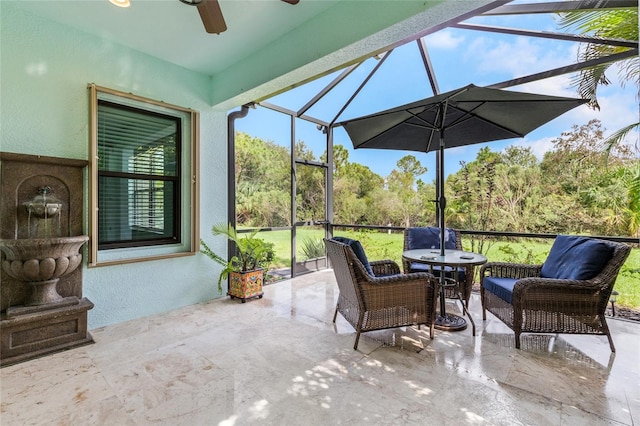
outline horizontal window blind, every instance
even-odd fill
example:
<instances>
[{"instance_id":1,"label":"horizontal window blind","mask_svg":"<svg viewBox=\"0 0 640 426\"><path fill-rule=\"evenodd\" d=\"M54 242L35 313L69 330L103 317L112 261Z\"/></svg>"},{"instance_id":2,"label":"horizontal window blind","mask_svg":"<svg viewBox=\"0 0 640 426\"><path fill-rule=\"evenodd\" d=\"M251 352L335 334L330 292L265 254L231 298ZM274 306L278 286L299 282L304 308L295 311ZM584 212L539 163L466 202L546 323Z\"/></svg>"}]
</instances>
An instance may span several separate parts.
<instances>
[{"instance_id":1,"label":"horizontal window blind","mask_svg":"<svg viewBox=\"0 0 640 426\"><path fill-rule=\"evenodd\" d=\"M120 106L113 106L101 100L98 107L98 137L99 167L101 171L116 171L155 175L177 176L176 164L177 158L177 140L179 136L179 118L171 117Z\"/></svg>"},{"instance_id":2,"label":"horizontal window blind","mask_svg":"<svg viewBox=\"0 0 640 426\"><path fill-rule=\"evenodd\" d=\"M179 236L180 146L181 124L179 118L111 103L106 101L98 101L97 141L98 145L98 208L99 248L103 249L179 242Z\"/></svg>"}]
</instances>

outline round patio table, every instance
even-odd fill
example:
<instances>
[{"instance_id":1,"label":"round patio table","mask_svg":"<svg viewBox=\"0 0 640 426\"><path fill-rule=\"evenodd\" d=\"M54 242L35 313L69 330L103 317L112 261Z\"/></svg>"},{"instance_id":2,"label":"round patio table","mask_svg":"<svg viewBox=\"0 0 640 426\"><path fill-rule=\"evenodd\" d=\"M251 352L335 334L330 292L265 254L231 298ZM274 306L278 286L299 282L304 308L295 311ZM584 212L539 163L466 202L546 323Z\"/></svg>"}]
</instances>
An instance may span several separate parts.
<instances>
[{"instance_id":1,"label":"round patio table","mask_svg":"<svg viewBox=\"0 0 640 426\"><path fill-rule=\"evenodd\" d=\"M402 254L403 259L412 262L422 263L428 265L432 274L434 266L440 267L439 291L440 305L440 311L436 317L434 327L441 330L454 331L464 330L467 326L467 322L463 317L453 314L447 314L445 304L445 288L450 287L456 287L455 292L462 305L463 311L468 317L472 325L472 333L475 337L475 325L462 297L459 287L458 276L458 267L463 266L474 266L481 265L487 262L487 258L481 254L459 250L446 249L443 257L439 249L414 249L405 251ZM453 278L449 278L445 277L445 267L452 267L452 271Z\"/></svg>"}]
</instances>

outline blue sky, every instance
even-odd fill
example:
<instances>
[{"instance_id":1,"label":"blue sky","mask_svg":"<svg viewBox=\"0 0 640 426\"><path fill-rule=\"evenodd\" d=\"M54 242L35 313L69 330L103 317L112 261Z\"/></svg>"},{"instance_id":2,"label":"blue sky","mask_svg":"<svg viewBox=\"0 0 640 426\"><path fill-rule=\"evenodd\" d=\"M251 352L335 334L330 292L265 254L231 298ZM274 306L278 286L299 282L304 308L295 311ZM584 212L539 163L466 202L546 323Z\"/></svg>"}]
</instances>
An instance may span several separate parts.
<instances>
[{"instance_id":1,"label":"blue sky","mask_svg":"<svg viewBox=\"0 0 640 426\"><path fill-rule=\"evenodd\" d=\"M575 63L577 43L454 29L449 29L426 37L425 41L435 69L436 79L442 93L471 83L483 86ZM612 68L607 75L614 84L599 88L600 111L594 111L585 106L578 107L532 132L524 138L507 140L450 149L445 153L445 174L455 173L460 167L460 161L472 161L481 147L488 146L494 151L500 151L510 145L529 146L538 158L552 148L551 141L574 125L581 125L596 117L601 121L606 135L639 119L638 88L633 85L621 86L616 69ZM390 56L344 112L338 117L337 121L357 117L431 96L432 92L415 42L393 50ZM413 155L429 170L421 178L430 183L435 179L435 153L363 149L354 150L348 137L342 129L336 129L333 142L349 148L349 161L364 164L383 177L387 176L396 166L397 161L405 155ZM282 145L289 146L290 124L288 116L261 108L250 111L246 118L236 121L236 129ZM306 114L331 121L364 78L375 65L377 60L369 59ZM469 22L548 31L558 31L551 15L534 15L529 17L507 16L503 17L477 18ZM270 99L269 102L296 110L306 103L337 75L336 73ZM511 90L560 96L577 97L576 90L570 87L570 74L506 89ZM303 140L318 156L325 150L325 137L313 124L296 119L297 131L295 140ZM638 139L635 133L629 144Z\"/></svg>"}]
</instances>

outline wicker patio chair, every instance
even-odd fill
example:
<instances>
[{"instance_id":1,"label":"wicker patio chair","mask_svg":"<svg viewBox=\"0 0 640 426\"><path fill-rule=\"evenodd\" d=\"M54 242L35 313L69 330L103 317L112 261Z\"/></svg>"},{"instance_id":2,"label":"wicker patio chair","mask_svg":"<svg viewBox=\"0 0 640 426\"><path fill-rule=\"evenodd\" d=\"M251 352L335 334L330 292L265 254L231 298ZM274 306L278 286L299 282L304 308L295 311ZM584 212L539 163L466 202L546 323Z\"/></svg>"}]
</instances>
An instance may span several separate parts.
<instances>
[{"instance_id":1,"label":"wicker patio chair","mask_svg":"<svg viewBox=\"0 0 640 426\"><path fill-rule=\"evenodd\" d=\"M588 334L607 335L612 353L616 350L605 318L605 310L619 271L630 252L630 247L624 244L589 238L558 235L544 264L534 265L492 262L484 264L480 269L481 283L481 296L484 321L488 310L515 332L515 347L520 349L520 333Z\"/></svg>"},{"instance_id":2,"label":"wicker patio chair","mask_svg":"<svg viewBox=\"0 0 640 426\"><path fill-rule=\"evenodd\" d=\"M339 287L339 295L333 319L335 323L338 312L357 330L353 349L357 349L361 333L368 331L424 324L430 327L430 339L434 337L435 300L434 294L436 286L435 277L427 273L401 274L398 264L390 260L368 262L359 242L345 239L341 241L324 239L324 243ZM352 247L356 247L355 253Z\"/></svg>"},{"instance_id":3,"label":"wicker patio chair","mask_svg":"<svg viewBox=\"0 0 640 426\"><path fill-rule=\"evenodd\" d=\"M404 245L403 250L417 249L440 248L439 228L435 227L414 227L404 229ZM457 291L461 293L466 307L468 308L473 286L473 282L475 271L475 266L468 266L464 267L460 267L458 272L459 284L458 288L452 287L445 288L445 298L458 298ZM462 250L462 245L461 234L458 230L447 228L449 236L445 243L445 249L451 249ZM403 269L404 273L420 272L429 271L429 266L425 264L413 263L403 259ZM453 275L451 268L448 266L445 270L448 277ZM439 270L434 267L434 274L439 274Z\"/></svg>"}]
</instances>

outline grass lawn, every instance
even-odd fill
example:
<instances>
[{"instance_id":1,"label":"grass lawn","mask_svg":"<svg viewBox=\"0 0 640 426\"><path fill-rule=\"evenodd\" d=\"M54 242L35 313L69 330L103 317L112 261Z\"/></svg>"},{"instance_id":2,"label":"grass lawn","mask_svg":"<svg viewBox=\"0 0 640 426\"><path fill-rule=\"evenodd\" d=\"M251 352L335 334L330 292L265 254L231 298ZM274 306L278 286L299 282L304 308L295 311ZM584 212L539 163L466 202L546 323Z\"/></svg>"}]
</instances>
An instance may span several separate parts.
<instances>
[{"instance_id":1,"label":"grass lawn","mask_svg":"<svg viewBox=\"0 0 640 426\"><path fill-rule=\"evenodd\" d=\"M524 263L543 263L551 247L552 240L522 240L515 242L497 241L484 250L489 261L500 261ZM360 240L370 260L390 259L396 261L400 266L403 244L403 238L402 233L383 233L375 231L345 231L337 230L334 235L344 236ZM617 279L615 290L620 292L616 304L640 310L640 248L635 247L631 252ZM290 267L289 257L290 251L290 231L270 231L259 234L265 240L273 242L276 250L276 261L274 265L280 267ZM322 230L302 228L298 230L296 237L298 249L296 254L297 260L306 260L301 249L303 241L308 238L315 239L322 239L324 234ZM471 248L471 241L470 237L463 236L463 247L467 250Z\"/></svg>"}]
</instances>

